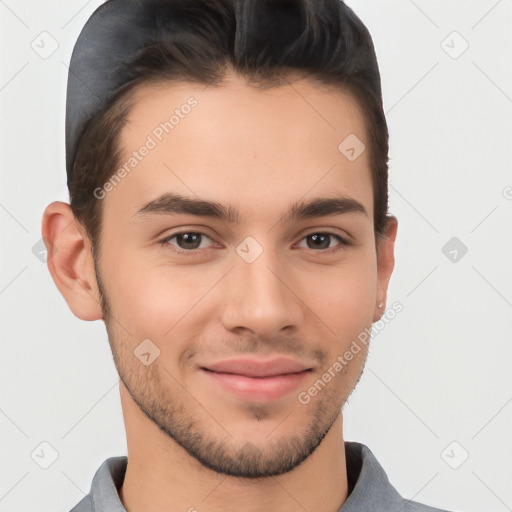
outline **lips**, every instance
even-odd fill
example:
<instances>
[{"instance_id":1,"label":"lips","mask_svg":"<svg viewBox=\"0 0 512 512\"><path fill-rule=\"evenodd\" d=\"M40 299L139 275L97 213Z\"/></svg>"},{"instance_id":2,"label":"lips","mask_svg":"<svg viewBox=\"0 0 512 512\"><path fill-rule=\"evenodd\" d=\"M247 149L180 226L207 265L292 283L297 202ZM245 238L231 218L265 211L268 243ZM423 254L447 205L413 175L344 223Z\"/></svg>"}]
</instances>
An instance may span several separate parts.
<instances>
[{"instance_id":1,"label":"lips","mask_svg":"<svg viewBox=\"0 0 512 512\"><path fill-rule=\"evenodd\" d=\"M243 401L256 402L272 402L285 397L302 385L312 370L312 366L289 359L283 358L276 358L264 361L244 358L246 359L235 359L209 364L199 368L200 372L212 383L216 386Z\"/></svg>"},{"instance_id":2,"label":"lips","mask_svg":"<svg viewBox=\"0 0 512 512\"><path fill-rule=\"evenodd\" d=\"M281 375L299 373L311 369L312 367L302 363L286 358L276 358L265 361L253 359L239 358L214 363L201 367L204 369L220 373L228 373L257 378L271 377Z\"/></svg>"}]
</instances>

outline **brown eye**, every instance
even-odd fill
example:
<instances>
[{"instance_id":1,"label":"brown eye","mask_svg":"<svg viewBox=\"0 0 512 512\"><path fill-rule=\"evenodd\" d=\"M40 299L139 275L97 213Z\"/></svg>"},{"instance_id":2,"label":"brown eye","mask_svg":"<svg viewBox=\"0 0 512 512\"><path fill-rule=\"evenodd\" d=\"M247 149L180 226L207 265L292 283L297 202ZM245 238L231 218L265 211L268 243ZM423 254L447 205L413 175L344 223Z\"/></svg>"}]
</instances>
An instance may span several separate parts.
<instances>
[{"instance_id":1,"label":"brown eye","mask_svg":"<svg viewBox=\"0 0 512 512\"><path fill-rule=\"evenodd\" d=\"M177 252L181 252L196 251L194 250L205 248L205 245L201 246L205 238L211 241L211 238L204 234L200 232L185 231L183 232L176 233L168 237L160 242L164 245L178 246L176 247L178 248ZM176 243L171 243L172 239L176 239Z\"/></svg>"},{"instance_id":2,"label":"brown eye","mask_svg":"<svg viewBox=\"0 0 512 512\"><path fill-rule=\"evenodd\" d=\"M333 233L323 232L317 232L306 235L302 240L306 240L307 248L312 249L318 251L323 251L330 252L342 249L350 243L344 240L341 236ZM330 246L333 239L337 240L338 244L334 246Z\"/></svg>"}]
</instances>

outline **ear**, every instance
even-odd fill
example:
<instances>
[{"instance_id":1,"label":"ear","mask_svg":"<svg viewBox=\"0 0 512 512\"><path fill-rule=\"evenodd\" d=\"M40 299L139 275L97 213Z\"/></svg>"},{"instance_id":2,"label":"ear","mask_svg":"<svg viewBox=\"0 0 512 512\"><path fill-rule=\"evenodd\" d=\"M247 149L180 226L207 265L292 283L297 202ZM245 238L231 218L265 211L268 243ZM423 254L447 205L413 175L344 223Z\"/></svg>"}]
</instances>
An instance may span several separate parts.
<instances>
[{"instance_id":1,"label":"ear","mask_svg":"<svg viewBox=\"0 0 512 512\"><path fill-rule=\"evenodd\" d=\"M47 206L43 214L42 229L42 235L47 251L47 265L54 281L74 315L83 320L96 320L104 318L101 308L99 289L97 285L91 249L91 244L83 228L76 219L69 204L57 201Z\"/></svg>"},{"instance_id":2,"label":"ear","mask_svg":"<svg viewBox=\"0 0 512 512\"><path fill-rule=\"evenodd\" d=\"M394 268L394 244L396 239L398 224L396 217L392 216L388 216L384 236L377 238L376 249L377 247L377 302L374 313L374 322L378 321L382 316L385 310L388 285ZM383 307L378 307L381 302Z\"/></svg>"}]
</instances>

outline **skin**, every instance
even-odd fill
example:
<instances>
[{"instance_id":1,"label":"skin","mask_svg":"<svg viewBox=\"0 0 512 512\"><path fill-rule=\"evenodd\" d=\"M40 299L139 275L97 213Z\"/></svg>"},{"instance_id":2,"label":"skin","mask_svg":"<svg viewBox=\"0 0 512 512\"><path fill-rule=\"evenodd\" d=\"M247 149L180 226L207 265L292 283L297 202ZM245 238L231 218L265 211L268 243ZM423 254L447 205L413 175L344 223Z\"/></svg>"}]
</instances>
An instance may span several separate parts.
<instances>
[{"instance_id":1,"label":"skin","mask_svg":"<svg viewBox=\"0 0 512 512\"><path fill-rule=\"evenodd\" d=\"M219 88L177 84L141 88L121 139L125 157L142 145L152 130L193 94L199 105L104 197L101 253L95 269L90 242L66 203L54 202L45 209L42 235L49 241L48 266L55 282L74 314L84 320L104 319L120 380L120 394L126 429L129 462L120 497L128 512L149 512L182 510L263 512L268 510L336 512L348 495L342 408L362 374L367 354L366 346L307 404L298 402L298 393L309 388L346 351L358 335L381 317L393 265L397 220L389 215L385 238L375 240L373 225L373 195L368 150L351 163L337 148L350 133L367 142L362 114L352 96L303 81L265 91L254 90L233 74ZM311 364L312 370L299 388L281 398L266 402L240 399L216 385L198 370L198 365L244 355L254 357L284 356ZM134 215L142 206L166 191L234 206L240 213L239 224L189 215ZM284 222L289 206L298 200L342 196L353 198L363 205L369 216L355 213ZM146 367L133 353L137 346L148 337L160 349L160 356ZM264 250L253 263L246 262L235 250L247 236L253 237ZM178 237L159 243L179 231L205 234L198 249L192 249ZM352 241L347 247L329 236L323 245L313 244L309 235L328 232Z\"/></svg>"}]
</instances>

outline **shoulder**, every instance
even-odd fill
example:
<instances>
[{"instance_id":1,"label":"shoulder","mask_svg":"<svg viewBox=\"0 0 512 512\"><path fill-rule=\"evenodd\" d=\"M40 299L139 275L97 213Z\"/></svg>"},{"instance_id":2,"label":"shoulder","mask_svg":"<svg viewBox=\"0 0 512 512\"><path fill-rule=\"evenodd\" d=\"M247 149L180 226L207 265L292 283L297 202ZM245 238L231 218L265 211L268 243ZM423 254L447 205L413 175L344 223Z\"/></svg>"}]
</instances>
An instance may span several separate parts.
<instances>
[{"instance_id":1,"label":"shoulder","mask_svg":"<svg viewBox=\"0 0 512 512\"><path fill-rule=\"evenodd\" d=\"M70 512L126 512L120 500L118 493L124 479L127 463L127 456L119 456L106 459L97 470L93 478L90 491L87 495L70 510Z\"/></svg>"},{"instance_id":2,"label":"shoulder","mask_svg":"<svg viewBox=\"0 0 512 512\"><path fill-rule=\"evenodd\" d=\"M339 512L358 512L362 510L371 510L375 512L451 512L444 509L441 509L403 498L389 480L384 469L368 446L354 441L345 441L345 446L347 469L347 477L349 488L349 496Z\"/></svg>"},{"instance_id":3,"label":"shoulder","mask_svg":"<svg viewBox=\"0 0 512 512\"><path fill-rule=\"evenodd\" d=\"M400 508L401 512L452 512L446 510L433 507L413 501L403 499L403 508Z\"/></svg>"},{"instance_id":4,"label":"shoulder","mask_svg":"<svg viewBox=\"0 0 512 512\"><path fill-rule=\"evenodd\" d=\"M94 507L91 499L89 495L87 495L69 511L72 512L94 512Z\"/></svg>"}]
</instances>

